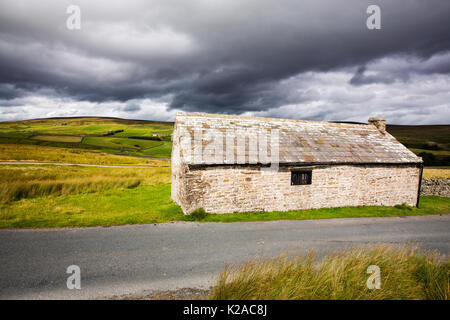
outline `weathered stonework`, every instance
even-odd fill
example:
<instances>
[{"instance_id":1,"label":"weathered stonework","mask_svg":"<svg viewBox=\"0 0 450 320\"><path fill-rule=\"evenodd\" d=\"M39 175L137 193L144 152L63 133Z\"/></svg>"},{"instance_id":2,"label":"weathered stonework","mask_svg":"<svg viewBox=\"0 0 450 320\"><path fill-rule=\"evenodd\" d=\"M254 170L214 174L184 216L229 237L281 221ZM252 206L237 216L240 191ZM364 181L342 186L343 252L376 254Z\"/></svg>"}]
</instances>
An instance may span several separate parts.
<instances>
[{"instance_id":1,"label":"weathered stonework","mask_svg":"<svg viewBox=\"0 0 450 320\"><path fill-rule=\"evenodd\" d=\"M420 168L413 165L404 166L362 165L341 165L337 166L312 166L312 185L290 185L291 171L294 167L281 167L279 172L262 172L256 167L209 167L191 170L187 169L181 179L179 203L184 212L188 213L197 208L203 207L209 213L221 213L267 211L282 211L317 208L352 206L370 206L374 205L389 206L405 203L411 206L415 206L417 201L417 192L420 173Z\"/></svg>"},{"instance_id":2,"label":"weathered stonework","mask_svg":"<svg viewBox=\"0 0 450 320\"><path fill-rule=\"evenodd\" d=\"M182 207L183 213L187 214L200 207L211 213L255 212L262 211L282 211L318 208L354 206L391 206L404 203L415 207L417 200L422 161L384 130L384 119L372 119L373 124L366 125L356 124L342 124L286 120L224 116L185 114L176 118L173 138L172 161L172 199ZM180 127L191 134L196 129L207 131L213 128L223 131L230 128L240 132L242 128L255 134L276 127L280 129L280 170L270 171L261 171L262 164L257 164L231 164L221 161L211 163L197 160L189 152L190 143L183 140ZM307 169L312 171L312 182L307 185L291 185L291 171ZM203 146L210 145L210 141L201 140ZM247 150L246 160L252 153Z\"/></svg>"},{"instance_id":3,"label":"weathered stonework","mask_svg":"<svg viewBox=\"0 0 450 320\"><path fill-rule=\"evenodd\" d=\"M430 195L444 197L450 197L450 179L437 179L423 178L422 181L421 190L421 194L424 195Z\"/></svg>"}]
</instances>

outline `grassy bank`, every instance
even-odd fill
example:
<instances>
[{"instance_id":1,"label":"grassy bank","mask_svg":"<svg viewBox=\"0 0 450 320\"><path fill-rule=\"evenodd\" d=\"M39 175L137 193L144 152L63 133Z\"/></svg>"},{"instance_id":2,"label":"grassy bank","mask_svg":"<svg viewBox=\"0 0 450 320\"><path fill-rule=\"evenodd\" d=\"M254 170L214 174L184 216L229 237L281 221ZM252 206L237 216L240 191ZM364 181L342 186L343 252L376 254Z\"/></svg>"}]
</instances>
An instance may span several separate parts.
<instances>
[{"instance_id":1,"label":"grassy bank","mask_svg":"<svg viewBox=\"0 0 450 320\"><path fill-rule=\"evenodd\" d=\"M165 222L184 217L179 208L170 199L170 166L160 166L144 168L114 168L37 165L5 165L0 167L0 228L11 227L27 228L46 227L84 226L103 226L139 223Z\"/></svg>"},{"instance_id":2,"label":"grassy bank","mask_svg":"<svg viewBox=\"0 0 450 320\"><path fill-rule=\"evenodd\" d=\"M184 215L179 208L170 200L170 184L162 184L148 185L144 184L132 189L112 189L97 193L77 194L24 199L11 204L0 205L0 228L36 228L104 226L166 222L183 219Z\"/></svg>"},{"instance_id":3,"label":"grassy bank","mask_svg":"<svg viewBox=\"0 0 450 320\"><path fill-rule=\"evenodd\" d=\"M418 299L449 300L449 281L450 261L448 257L439 257L437 253L419 253L417 249L409 247L397 247L383 245L374 247L353 248L329 253L319 260L312 251L306 254L285 255L274 258L259 259L251 260L243 264L227 266L220 274L209 299L233 300L274 299L296 300L311 299L332 299L340 300L355 299L379 300L390 299ZM372 290L368 289L366 283L369 276L366 272L370 264L380 267L381 288Z\"/></svg>"}]
</instances>

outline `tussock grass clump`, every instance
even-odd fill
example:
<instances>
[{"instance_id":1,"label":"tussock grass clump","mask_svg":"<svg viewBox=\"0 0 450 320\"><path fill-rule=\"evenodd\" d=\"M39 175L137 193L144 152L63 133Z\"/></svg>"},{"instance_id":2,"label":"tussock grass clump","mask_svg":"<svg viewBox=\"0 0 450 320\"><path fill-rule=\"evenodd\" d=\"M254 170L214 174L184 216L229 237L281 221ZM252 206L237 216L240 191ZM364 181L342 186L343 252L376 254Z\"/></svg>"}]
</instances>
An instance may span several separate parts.
<instances>
[{"instance_id":1,"label":"tussock grass clump","mask_svg":"<svg viewBox=\"0 0 450 320\"><path fill-rule=\"evenodd\" d=\"M198 208L191 212L189 215L185 216L185 219L189 221L200 221L205 219L208 215L208 213L202 208Z\"/></svg>"},{"instance_id":2,"label":"tussock grass clump","mask_svg":"<svg viewBox=\"0 0 450 320\"><path fill-rule=\"evenodd\" d=\"M405 203L401 203L403 204L398 204L394 206L397 209L403 210L407 210L411 211L413 208L407 204Z\"/></svg>"},{"instance_id":3,"label":"tussock grass clump","mask_svg":"<svg viewBox=\"0 0 450 320\"><path fill-rule=\"evenodd\" d=\"M85 178L58 180L42 180L20 181L4 183L0 183L0 199L4 202L16 201L22 199L42 196L75 194L86 193L99 192L110 189L125 188L135 188L142 182L138 179L132 178L123 178L117 179L105 177L94 177L92 178Z\"/></svg>"},{"instance_id":4,"label":"tussock grass clump","mask_svg":"<svg viewBox=\"0 0 450 320\"><path fill-rule=\"evenodd\" d=\"M103 168L70 166L22 165L5 165L0 167L0 203L8 203L22 199L48 196L53 195L63 195L89 193L100 192L113 189L128 188L134 188L140 185L150 185L170 182L170 167L126 168Z\"/></svg>"},{"instance_id":5,"label":"tussock grass clump","mask_svg":"<svg viewBox=\"0 0 450 320\"><path fill-rule=\"evenodd\" d=\"M436 252L420 254L415 247L408 246L398 247L382 245L374 247L363 247L346 249L329 253L319 259L311 250L306 254L290 255L286 254L275 258L264 258L251 260L241 265L233 265L225 267L220 274L210 297L212 299L285 299L289 300L306 299L335 299L339 300L350 299L367 299L371 300L390 299L449 299L449 282L450 260L439 256ZM369 290L365 284L370 275L365 272L370 265L377 265L381 271L381 289Z\"/></svg>"}]
</instances>

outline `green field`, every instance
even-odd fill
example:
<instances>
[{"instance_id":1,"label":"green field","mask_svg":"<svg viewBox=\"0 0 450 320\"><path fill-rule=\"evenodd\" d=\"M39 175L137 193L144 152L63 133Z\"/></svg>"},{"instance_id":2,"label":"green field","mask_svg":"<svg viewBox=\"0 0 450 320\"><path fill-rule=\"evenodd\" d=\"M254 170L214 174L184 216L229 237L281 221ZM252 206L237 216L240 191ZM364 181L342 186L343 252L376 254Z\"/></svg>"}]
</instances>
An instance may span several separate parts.
<instances>
[{"instance_id":1,"label":"green field","mask_svg":"<svg viewBox=\"0 0 450 320\"><path fill-rule=\"evenodd\" d=\"M170 158L171 148L171 134L173 130L173 124L169 122L163 122L119 119L113 118L57 118L53 119L42 119L8 122L0 122L0 144L19 144L47 146L73 149L96 150L111 154L147 158Z\"/></svg>"},{"instance_id":2,"label":"green field","mask_svg":"<svg viewBox=\"0 0 450 320\"><path fill-rule=\"evenodd\" d=\"M36 135L31 138L32 139L43 141L58 142L76 143L80 143L82 141L83 137L75 136L69 136L45 135Z\"/></svg>"},{"instance_id":3,"label":"green field","mask_svg":"<svg viewBox=\"0 0 450 320\"><path fill-rule=\"evenodd\" d=\"M422 157L426 166L450 166L450 125L440 125L406 126L388 125L386 130L390 133L399 141L416 154Z\"/></svg>"},{"instance_id":4,"label":"green field","mask_svg":"<svg viewBox=\"0 0 450 320\"><path fill-rule=\"evenodd\" d=\"M161 147L166 142L162 141L157 141L138 139L123 138L109 137L85 137L83 140L83 144L97 147L98 148L107 152L120 154L133 155L145 155L154 156L154 152L152 152L153 149ZM170 157L170 149L167 153L161 154L162 158L166 157Z\"/></svg>"}]
</instances>

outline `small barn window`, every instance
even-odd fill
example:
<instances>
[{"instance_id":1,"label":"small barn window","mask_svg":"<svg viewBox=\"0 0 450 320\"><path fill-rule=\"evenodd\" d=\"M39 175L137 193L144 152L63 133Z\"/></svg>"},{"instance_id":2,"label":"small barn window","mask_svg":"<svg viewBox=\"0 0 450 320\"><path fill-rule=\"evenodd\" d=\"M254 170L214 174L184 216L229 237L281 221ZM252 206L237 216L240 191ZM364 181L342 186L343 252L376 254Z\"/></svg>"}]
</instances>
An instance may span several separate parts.
<instances>
[{"instance_id":1,"label":"small barn window","mask_svg":"<svg viewBox=\"0 0 450 320\"><path fill-rule=\"evenodd\" d=\"M311 184L312 178L312 171L292 171L291 174L291 185L307 185Z\"/></svg>"}]
</instances>

